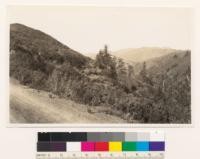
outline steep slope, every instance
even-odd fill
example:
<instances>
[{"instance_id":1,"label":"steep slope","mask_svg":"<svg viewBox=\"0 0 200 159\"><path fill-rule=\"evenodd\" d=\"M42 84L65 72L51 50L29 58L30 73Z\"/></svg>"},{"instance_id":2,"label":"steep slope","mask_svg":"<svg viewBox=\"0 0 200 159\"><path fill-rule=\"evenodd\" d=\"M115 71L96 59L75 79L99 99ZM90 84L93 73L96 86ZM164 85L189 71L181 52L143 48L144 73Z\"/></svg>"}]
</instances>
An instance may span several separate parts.
<instances>
[{"instance_id":1,"label":"steep slope","mask_svg":"<svg viewBox=\"0 0 200 159\"><path fill-rule=\"evenodd\" d=\"M180 52L171 54L150 60L145 63L141 63L140 66L142 71L138 74L138 78L143 82L142 86L138 89L143 99L143 103L140 105L139 109L144 111L141 111L141 116L143 116L143 119L153 122L162 121L169 122L169 123L173 121L179 123L191 123L191 52L188 50ZM144 104L145 100L148 106L148 107ZM148 87L143 87L146 85Z\"/></svg>"},{"instance_id":2,"label":"steep slope","mask_svg":"<svg viewBox=\"0 0 200 159\"><path fill-rule=\"evenodd\" d=\"M181 51L176 51L172 53L158 57L150 59L146 61L145 60L146 67L148 71L150 74L161 73L165 73L169 71L170 70L174 70L170 68L176 68L174 71L175 73L176 71L178 72L185 69L189 66L191 65L190 59L191 57L191 52L186 50L179 50ZM133 67L134 65L135 73L137 74L139 73L143 66L144 62L138 62L136 63L132 63ZM177 68L176 67L177 65Z\"/></svg>"},{"instance_id":3,"label":"steep slope","mask_svg":"<svg viewBox=\"0 0 200 159\"><path fill-rule=\"evenodd\" d=\"M34 88L41 89L45 89L50 88L46 85L48 85L49 78L55 69L61 68L65 65L68 65L68 71L79 69L79 70L84 69L91 59L71 49L50 36L38 30L36 30L21 24L11 24L10 27L10 76L15 78L25 85L28 85Z\"/></svg>"},{"instance_id":4,"label":"steep slope","mask_svg":"<svg viewBox=\"0 0 200 159\"><path fill-rule=\"evenodd\" d=\"M146 61L150 59L166 55L176 51L178 50L167 48L151 47L143 47L141 48L132 48L120 50L112 53L114 55L123 59L128 60L126 61L141 62Z\"/></svg>"},{"instance_id":5,"label":"steep slope","mask_svg":"<svg viewBox=\"0 0 200 159\"><path fill-rule=\"evenodd\" d=\"M69 61L71 65L78 67L80 67L85 64L88 60L88 58L75 51L68 47L68 46L64 45L52 37L38 30L36 30L21 24L11 24L10 27L10 50L15 50L16 52L21 51L27 52L33 56L38 57L38 55L42 57L46 60L53 61L58 63L62 63L63 61L67 59L68 63Z\"/></svg>"},{"instance_id":6,"label":"steep slope","mask_svg":"<svg viewBox=\"0 0 200 159\"><path fill-rule=\"evenodd\" d=\"M180 51L182 52L178 52L174 53L164 56L147 61L147 65L149 73L153 74L158 73L166 73L175 75L176 74L180 74L187 70L187 68L191 66L191 55L190 51Z\"/></svg>"}]
</instances>

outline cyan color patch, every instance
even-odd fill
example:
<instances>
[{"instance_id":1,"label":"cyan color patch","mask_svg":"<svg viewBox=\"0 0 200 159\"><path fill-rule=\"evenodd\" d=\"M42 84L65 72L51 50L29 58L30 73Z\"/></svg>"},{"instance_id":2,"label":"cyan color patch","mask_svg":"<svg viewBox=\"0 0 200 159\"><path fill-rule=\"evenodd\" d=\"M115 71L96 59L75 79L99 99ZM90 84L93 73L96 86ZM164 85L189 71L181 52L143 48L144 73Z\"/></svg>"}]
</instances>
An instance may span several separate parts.
<instances>
[{"instance_id":1,"label":"cyan color patch","mask_svg":"<svg viewBox=\"0 0 200 159\"><path fill-rule=\"evenodd\" d=\"M149 151L149 142L136 142L136 151Z\"/></svg>"}]
</instances>

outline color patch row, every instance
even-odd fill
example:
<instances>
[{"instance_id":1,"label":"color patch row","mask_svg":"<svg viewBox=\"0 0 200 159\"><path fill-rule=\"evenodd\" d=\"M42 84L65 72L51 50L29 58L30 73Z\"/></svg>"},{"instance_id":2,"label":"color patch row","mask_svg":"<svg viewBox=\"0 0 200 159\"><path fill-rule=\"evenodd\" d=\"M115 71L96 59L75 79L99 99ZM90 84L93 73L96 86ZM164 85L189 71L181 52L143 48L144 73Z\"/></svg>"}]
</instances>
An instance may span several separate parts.
<instances>
[{"instance_id":1,"label":"color patch row","mask_svg":"<svg viewBox=\"0 0 200 159\"><path fill-rule=\"evenodd\" d=\"M56 141L63 141L61 142L68 141L72 141L74 142L79 141L77 142L88 141L96 142L103 141L107 142L114 141L164 141L164 133L160 132L125 132L127 133L121 132L71 132L73 133L65 132L48 132L46 133L38 133L38 142L43 141L47 142Z\"/></svg>"},{"instance_id":2,"label":"color patch row","mask_svg":"<svg viewBox=\"0 0 200 159\"><path fill-rule=\"evenodd\" d=\"M64 152L82 152L101 151L117 152L126 151L165 151L165 142L38 142L37 145L37 151L40 152L59 152L57 151Z\"/></svg>"}]
</instances>

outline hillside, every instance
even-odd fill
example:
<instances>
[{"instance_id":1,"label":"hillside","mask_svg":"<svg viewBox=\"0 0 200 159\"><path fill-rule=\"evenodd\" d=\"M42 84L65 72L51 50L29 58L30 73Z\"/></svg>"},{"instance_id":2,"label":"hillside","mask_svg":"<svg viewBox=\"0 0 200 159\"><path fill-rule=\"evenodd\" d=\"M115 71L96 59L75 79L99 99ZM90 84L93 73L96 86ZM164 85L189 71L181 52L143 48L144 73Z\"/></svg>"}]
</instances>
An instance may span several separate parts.
<instances>
[{"instance_id":1,"label":"hillside","mask_svg":"<svg viewBox=\"0 0 200 159\"><path fill-rule=\"evenodd\" d=\"M182 52L178 52L174 53L164 56L147 61L147 66L150 73L159 73L164 72L172 74L179 73L179 74L183 73L183 71L187 70L187 68L191 66L191 55L190 51L180 51Z\"/></svg>"},{"instance_id":2,"label":"hillside","mask_svg":"<svg viewBox=\"0 0 200 159\"><path fill-rule=\"evenodd\" d=\"M176 51L172 53L158 57L150 59L146 61L145 60L146 67L151 75L152 72L153 74L156 73L168 72L169 70L173 70L175 71L173 72L178 72L182 70L184 70L189 66L191 65L191 52L186 50L184 51ZM135 63L132 63L134 66L136 74L139 73L143 66L143 63L145 62L139 62ZM173 68L174 66L174 69Z\"/></svg>"},{"instance_id":3,"label":"hillside","mask_svg":"<svg viewBox=\"0 0 200 159\"><path fill-rule=\"evenodd\" d=\"M49 89L48 82L54 70L63 68L64 66L68 65L68 71L80 69L84 69L89 62L91 58L86 57L79 53L75 51L48 35L38 30L36 30L21 24L11 24L10 27L10 75L18 80L25 85L29 85L32 87L39 89Z\"/></svg>"},{"instance_id":4,"label":"hillside","mask_svg":"<svg viewBox=\"0 0 200 159\"><path fill-rule=\"evenodd\" d=\"M74 66L81 67L90 59L73 50L67 46L61 43L52 37L40 31L26 26L21 24L11 24L10 27L10 50L16 50L29 53L30 54L36 58L34 59L39 58L39 56L45 60L59 64L63 62L66 58L68 62Z\"/></svg>"},{"instance_id":5,"label":"hillside","mask_svg":"<svg viewBox=\"0 0 200 159\"><path fill-rule=\"evenodd\" d=\"M64 98L72 100L78 103L81 103L92 106L103 105L114 106L119 99L116 97L125 92L126 88L115 79L113 79L113 73L110 65L109 67L110 57L105 65L105 67L101 68L97 65L97 61L84 56L79 53L70 49L69 47L62 44L50 36L42 32L20 24L12 24L10 27L10 77L18 80L20 84L25 85L38 90L42 90L47 91L59 96L60 98ZM117 110L113 113L116 114ZM103 63L106 61L102 61Z\"/></svg>"},{"instance_id":6,"label":"hillside","mask_svg":"<svg viewBox=\"0 0 200 159\"><path fill-rule=\"evenodd\" d=\"M166 55L177 51L178 50L167 48L151 47L143 47L141 48L134 48L124 49L114 52L112 52L112 54L118 57L128 61L139 62L143 62L151 59L154 58Z\"/></svg>"},{"instance_id":7,"label":"hillside","mask_svg":"<svg viewBox=\"0 0 200 159\"><path fill-rule=\"evenodd\" d=\"M189 123L191 122L191 51L184 51L173 53L147 61L144 63L140 63L140 70L142 69L144 71L139 72L137 76L138 78L148 85L146 90L140 86L139 90L143 97L147 97L151 101L147 101L150 105L150 111L155 110L157 108L165 111L160 111L160 115L158 110L153 113L149 116L150 120L160 120L169 121L174 120L183 123L186 118ZM144 104L144 110L146 109Z\"/></svg>"},{"instance_id":8,"label":"hillside","mask_svg":"<svg viewBox=\"0 0 200 159\"><path fill-rule=\"evenodd\" d=\"M20 24L11 24L10 29L10 77L18 81L23 85L39 92L42 91L49 93L49 99L52 99L54 95L59 98L67 100L88 107L92 107L104 108L104 113L117 116L128 122L132 123L136 121L146 123L191 123L190 98L190 51L176 51L171 49L167 51L163 49L160 54L158 48L152 49L157 51L152 51L146 53L144 47L142 52L136 53L144 56L148 53L152 56L147 56L146 63L140 62L133 62L129 63L122 59L112 55L105 44L104 50L100 50L95 59L91 59L73 50L69 47L59 42L52 37L42 32ZM92 109L88 109L88 113L93 113ZM39 107L34 103L32 107ZM24 103L20 106L24 109ZM68 109L67 103L65 108ZM16 105L20 107L17 103Z\"/></svg>"}]
</instances>

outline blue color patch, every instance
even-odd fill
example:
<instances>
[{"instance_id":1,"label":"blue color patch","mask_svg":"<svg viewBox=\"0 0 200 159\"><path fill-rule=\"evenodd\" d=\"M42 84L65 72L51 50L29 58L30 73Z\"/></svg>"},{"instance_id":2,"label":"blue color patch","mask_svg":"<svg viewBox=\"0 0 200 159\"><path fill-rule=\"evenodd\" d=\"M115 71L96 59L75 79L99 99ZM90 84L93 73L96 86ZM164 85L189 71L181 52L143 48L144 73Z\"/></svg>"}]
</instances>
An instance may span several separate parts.
<instances>
[{"instance_id":1,"label":"blue color patch","mask_svg":"<svg viewBox=\"0 0 200 159\"><path fill-rule=\"evenodd\" d=\"M149 151L149 142L136 142L136 151Z\"/></svg>"}]
</instances>

